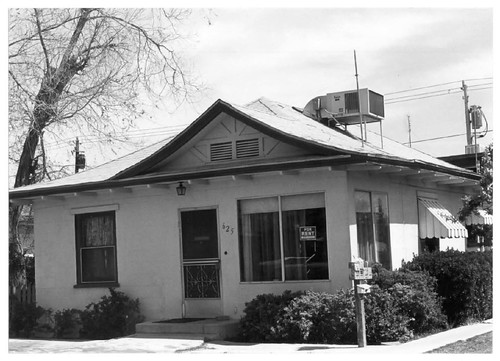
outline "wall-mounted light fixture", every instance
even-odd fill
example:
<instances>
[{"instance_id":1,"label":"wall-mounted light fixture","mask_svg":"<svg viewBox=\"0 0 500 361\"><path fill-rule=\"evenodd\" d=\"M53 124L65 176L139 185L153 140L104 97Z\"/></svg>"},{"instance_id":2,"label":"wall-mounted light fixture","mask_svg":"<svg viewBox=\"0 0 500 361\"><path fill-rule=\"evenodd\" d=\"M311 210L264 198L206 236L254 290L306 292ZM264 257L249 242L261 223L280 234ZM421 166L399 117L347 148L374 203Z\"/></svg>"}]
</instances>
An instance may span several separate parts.
<instances>
[{"instance_id":1,"label":"wall-mounted light fixture","mask_svg":"<svg viewBox=\"0 0 500 361\"><path fill-rule=\"evenodd\" d=\"M180 196L184 196L186 193L186 188L183 184L183 182L180 182L178 186L176 187L177 195Z\"/></svg>"}]
</instances>

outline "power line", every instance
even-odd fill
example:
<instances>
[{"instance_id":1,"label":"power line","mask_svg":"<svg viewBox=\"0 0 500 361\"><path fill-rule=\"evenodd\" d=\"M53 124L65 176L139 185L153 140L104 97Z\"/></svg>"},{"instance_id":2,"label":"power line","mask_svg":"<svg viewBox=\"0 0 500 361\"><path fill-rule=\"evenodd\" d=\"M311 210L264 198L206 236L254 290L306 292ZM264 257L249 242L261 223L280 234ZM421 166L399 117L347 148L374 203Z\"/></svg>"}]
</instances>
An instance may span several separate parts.
<instances>
[{"instance_id":1,"label":"power line","mask_svg":"<svg viewBox=\"0 0 500 361\"><path fill-rule=\"evenodd\" d=\"M484 77L486 78L482 78L468 79L463 80L465 81L471 81L486 80L491 80L494 78L490 77Z\"/></svg>"},{"instance_id":2,"label":"power line","mask_svg":"<svg viewBox=\"0 0 500 361\"><path fill-rule=\"evenodd\" d=\"M425 142L430 141L445 139L449 138L463 136L467 134L465 133L460 133L462 134L457 134L445 136L438 137L425 139L413 141L412 139L412 144L417 143ZM484 133L488 133L493 132L493 129L489 130ZM410 144L407 142L403 143L401 144Z\"/></svg>"},{"instance_id":3,"label":"power line","mask_svg":"<svg viewBox=\"0 0 500 361\"><path fill-rule=\"evenodd\" d=\"M187 125L180 125L176 126L169 126L163 127L129 131L125 134L120 134L112 138L119 140L122 139L131 139L144 137L151 136L156 136L169 135L177 133L184 129ZM52 150L59 149L67 146L72 145L73 138L67 138L60 141L51 142L46 144L45 147ZM108 138L104 136L99 136L85 136L81 137L82 142L89 143L97 143Z\"/></svg>"},{"instance_id":4,"label":"power line","mask_svg":"<svg viewBox=\"0 0 500 361\"><path fill-rule=\"evenodd\" d=\"M423 87L415 88L404 90L389 93L385 93L384 96L387 95L391 95L396 94L413 91L418 90L426 89L441 86L448 85L461 82L462 81L454 81L452 82L444 83L433 85Z\"/></svg>"},{"instance_id":5,"label":"power line","mask_svg":"<svg viewBox=\"0 0 500 361\"><path fill-rule=\"evenodd\" d=\"M448 85L456 83L461 83L462 80L458 80L456 81L455 81L426 86L422 87L414 88L403 90L387 93L384 94L384 96L414 91L419 90L432 88L440 86ZM494 78L490 77L485 77L487 78L466 79L465 81L472 81L487 80L491 80Z\"/></svg>"},{"instance_id":6,"label":"power line","mask_svg":"<svg viewBox=\"0 0 500 361\"><path fill-rule=\"evenodd\" d=\"M448 95L450 95L458 93L463 93L461 92L463 91L460 90L456 91L448 92L441 94L437 94L431 95L412 98L399 100L392 101L390 100L399 99L401 98L396 98L390 99L386 102L383 104L388 105L403 102L416 100L434 97ZM469 89L469 91L476 91L488 89L492 89L492 87L482 87L484 88ZM430 92L426 94L431 94L435 92ZM425 94L427 93L423 93L421 94ZM418 95L413 95L416 96ZM403 98L405 97L400 97Z\"/></svg>"},{"instance_id":7,"label":"power line","mask_svg":"<svg viewBox=\"0 0 500 361\"><path fill-rule=\"evenodd\" d=\"M456 91L452 92L448 92L443 94L439 94L424 96L408 99L398 100L390 102L385 102L386 105L398 103L403 102L411 101L415 100L428 98L442 96L454 94L459 93L461 93L461 91Z\"/></svg>"},{"instance_id":8,"label":"power line","mask_svg":"<svg viewBox=\"0 0 500 361\"><path fill-rule=\"evenodd\" d=\"M424 95L440 93L445 92L449 92L452 90L457 90L461 88L452 88L450 89L445 89L429 92L420 93L409 95L402 96L393 98L387 99L387 101L391 101L393 100L407 98L419 96Z\"/></svg>"}]
</instances>

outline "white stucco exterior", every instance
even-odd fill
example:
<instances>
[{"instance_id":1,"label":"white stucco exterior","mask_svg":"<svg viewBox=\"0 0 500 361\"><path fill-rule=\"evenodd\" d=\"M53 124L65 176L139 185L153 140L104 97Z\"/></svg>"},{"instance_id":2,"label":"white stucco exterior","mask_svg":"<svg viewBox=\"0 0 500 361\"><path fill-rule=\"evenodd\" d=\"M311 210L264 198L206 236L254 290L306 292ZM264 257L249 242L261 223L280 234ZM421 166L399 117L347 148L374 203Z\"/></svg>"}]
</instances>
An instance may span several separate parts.
<instances>
[{"instance_id":1,"label":"white stucco exterior","mask_svg":"<svg viewBox=\"0 0 500 361\"><path fill-rule=\"evenodd\" d=\"M405 184L400 180L363 172L331 171L327 169L314 169L291 175L281 175L277 172L253 176L250 180L225 178L215 179L208 184L188 184L186 196L178 197L174 188L165 189L136 187L130 193L112 193L104 190L94 197L75 197L60 201L41 201L35 203L36 272L37 300L40 306L54 309L81 308L107 294L106 288L76 288L76 265L74 213L112 207L116 208L117 261L119 290L134 298L140 298L142 312L149 320L182 317L183 291L181 269L179 210L217 207L218 214L221 269L221 314L239 318L246 303L259 294L310 289L328 292L350 287L347 264L353 255L357 255L356 223L353 198L355 189L384 192L389 196L390 232L393 268L397 268L402 260L409 261L418 251L418 227L417 192L430 189ZM274 282L240 282L239 261L237 199L308 193L324 191L327 221L329 280ZM435 191L441 201L453 210L458 209L460 195L441 191ZM450 239L445 241L447 246L459 248L466 240ZM222 229L222 223L235 230L232 234Z\"/></svg>"}]
</instances>

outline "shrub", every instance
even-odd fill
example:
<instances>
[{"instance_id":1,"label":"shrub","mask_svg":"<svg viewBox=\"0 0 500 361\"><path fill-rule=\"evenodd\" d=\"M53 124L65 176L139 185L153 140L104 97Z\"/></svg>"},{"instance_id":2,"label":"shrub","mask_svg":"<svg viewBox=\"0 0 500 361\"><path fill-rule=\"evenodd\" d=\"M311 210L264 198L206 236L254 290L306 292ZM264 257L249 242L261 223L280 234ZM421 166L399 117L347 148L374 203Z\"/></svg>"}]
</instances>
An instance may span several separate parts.
<instances>
[{"instance_id":1,"label":"shrub","mask_svg":"<svg viewBox=\"0 0 500 361\"><path fill-rule=\"evenodd\" d=\"M45 312L43 308L34 303L30 304L24 304L18 301L16 297L12 296L9 299L9 336L14 337L30 337L32 336L37 325L37 321Z\"/></svg>"},{"instance_id":2,"label":"shrub","mask_svg":"<svg viewBox=\"0 0 500 361\"><path fill-rule=\"evenodd\" d=\"M399 300L401 295L406 293L411 289L407 286L403 286L396 284L395 286L387 289L382 289L376 285L371 288L371 292L363 296L364 300L366 331L367 344L379 344L382 342L396 341L401 340L405 341L413 337L413 333L410 329L410 318L405 311L401 307Z\"/></svg>"},{"instance_id":3,"label":"shrub","mask_svg":"<svg viewBox=\"0 0 500 361\"><path fill-rule=\"evenodd\" d=\"M321 343L355 343L357 331L354 300L354 294L350 291L341 290L334 295L326 293L318 293L310 291L291 300L288 306L284 308L283 316L278 322L277 331L281 339L290 342Z\"/></svg>"},{"instance_id":4,"label":"shrub","mask_svg":"<svg viewBox=\"0 0 500 361\"><path fill-rule=\"evenodd\" d=\"M65 309L61 311L56 311L54 315L54 334L56 338L61 338L70 337L74 334L76 329L81 325L80 316L81 311L76 309Z\"/></svg>"},{"instance_id":5,"label":"shrub","mask_svg":"<svg viewBox=\"0 0 500 361\"><path fill-rule=\"evenodd\" d=\"M390 271L383 268L379 265L373 266L373 278L371 283L376 285L382 289L389 290L395 299L396 305L410 320L408 326L415 334L423 334L447 327L446 317L442 310L442 300L436 293L437 282L436 278L431 276L426 273L407 270Z\"/></svg>"},{"instance_id":6,"label":"shrub","mask_svg":"<svg viewBox=\"0 0 500 361\"><path fill-rule=\"evenodd\" d=\"M100 302L87 305L85 310L82 311L80 316L82 325L80 332L81 337L89 339L106 339L125 336L134 333L136 323L142 322L143 318L140 314L139 305L139 299L133 300L123 293L110 288L110 295L102 297Z\"/></svg>"},{"instance_id":7,"label":"shrub","mask_svg":"<svg viewBox=\"0 0 500 361\"><path fill-rule=\"evenodd\" d=\"M322 293L307 291L303 294L286 294L290 297L286 303L273 304L278 307L274 309L272 327L267 328L268 332L254 332L252 341L260 341L318 343L355 344L357 339L357 328L355 310L354 290L341 290L334 294ZM398 308L396 300L390 290L383 290L374 286L374 293L364 296L365 301L367 340L371 344L410 338L412 334L408 327L410 319ZM265 295L268 300L272 298L272 295ZM266 338L261 337L266 334Z\"/></svg>"},{"instance_id":8,"label":"shrub","mask_svg":"<svg viewBox=\"0 0 500 361\"><path fill-rule=\"evenodd\" d=\"M414 271L424 271L437 279L437 294L443 298L443 309L451 325L456 326L475 320L484 320L492 317L492 251L482 252L462 252L449 250L442 252L425 253L416 257L410 262L404 264L403 269Z\"/></svg>"},{"instance_id":9,"label":"shrub","mask_svg":"<svg viewBox=\"0 0 500 361\"><path fill-rule=\"evenodd\" d=\"M259 295L245 305L244 314L240 321L239 328L240 326L238 338L243 341L252 342L277 342L282 341L282 337L277 334L277 322L282 317L285 308L292 299L302 294L301 292L293 293L287 289L282 295L266 294Z\"/></svg>"}]
</instances>

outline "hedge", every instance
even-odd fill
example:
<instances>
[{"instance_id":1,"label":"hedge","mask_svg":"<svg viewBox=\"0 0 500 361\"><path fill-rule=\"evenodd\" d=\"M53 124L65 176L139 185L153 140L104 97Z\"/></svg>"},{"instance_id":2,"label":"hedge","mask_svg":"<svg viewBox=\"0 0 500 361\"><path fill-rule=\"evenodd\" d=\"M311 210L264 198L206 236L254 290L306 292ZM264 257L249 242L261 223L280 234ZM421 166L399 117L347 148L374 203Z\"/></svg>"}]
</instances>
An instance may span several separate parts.
<instances>
[{"instance_id":1,"label":"hedge","mask_svg":"<svg viewBox=\"0 0 500 361\"><path fill-rule=\"evenodd\" d=\"M493 299L493 279L492 264L493 260L492 251L482 252L463 252L452 250L437 252L425 253L416 257L410 262L404 263L402 269L412 271L426 272L437 279L437 293L443 300L443 309L451 325L455 327L472 321L488 319L492 317Z\"/></svg>"}]
</instances>

